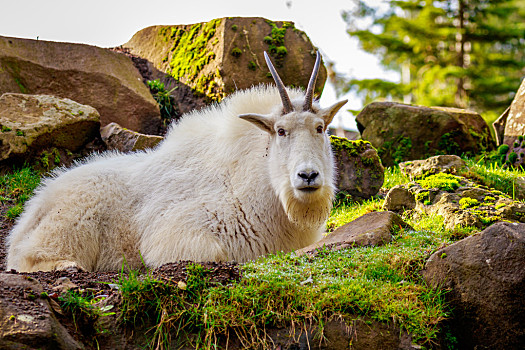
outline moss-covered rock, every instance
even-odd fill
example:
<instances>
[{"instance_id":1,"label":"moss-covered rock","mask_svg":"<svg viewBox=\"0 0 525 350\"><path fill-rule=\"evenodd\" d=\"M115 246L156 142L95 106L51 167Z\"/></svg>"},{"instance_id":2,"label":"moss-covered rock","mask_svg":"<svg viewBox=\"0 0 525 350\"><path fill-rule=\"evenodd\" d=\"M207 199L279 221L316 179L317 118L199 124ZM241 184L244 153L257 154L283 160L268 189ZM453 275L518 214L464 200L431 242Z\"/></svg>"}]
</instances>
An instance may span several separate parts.
<instances>
[{"instance_id":1,"label":"moss-covered rock","mask_svg":"<svg viewBox=\"0 0 525 350\"><path fill-rule=\"evenodd\" d=\"M474 155L480 152L494 150L495 144L486 123L479 114L469 111L451 108L414 106L391 102L375 102L366 106L359 114L356 119L358 127L363 139L368 140L377 149L384 166L391 166L404 161L422 159L441 154Z\"/></svg>"},{"instance_id":2,"label":"moss-covered rock","mask_svg":"<svg viewBox=\"0 0 525 350\"><path fill-rule=\"evenodd\" d=\"M335 136L331 136L330 138L335 159L337 171L337 181L336 186L338 190L362 198L369 198L377 193L383 184L384 180L384 170L376 150L372 146L369 142L361 140L351 141L345 138Z\"/></svg>"},{"instance_id":3,"label":"moss-covered rock","mask_svg":"<svg viewBox=\"0 0 525 350\"><path fill-rule=\"evenodd\" d=\"M152 26L138 32L122 47L129 49L131 53L139 56L153 63L155 67L213 100L219 100L237 89L243 89L262 83L270 83L274 80L267 76L268 71L263 56L263 51L268 51L275 61L275 65L285 85L289 85L306 87L315 61L315 49L304 32L296 29L292 22L274 22L261 18L228 17L190 25ZM321 67L315 90L320 94L326 80L326 69Z\"/></svg>"},{"instance_id":4,"label":"moss-covered rock","mask_svg":"<svg viewBox=\"0 0 525 350\"><path fill-rule=\"evenodd\" d=\"M71 100L47 95L31 95L6 93L0 96L0 123L1 127L0 136L0 165L9 165L15 163L21 164L25 162L39 166L47 170L63 163L64 157L71 153L80 151L82 147L94 139L99 134L100 114L92 107L80 104Z\"/></svg>"}]
</instances>

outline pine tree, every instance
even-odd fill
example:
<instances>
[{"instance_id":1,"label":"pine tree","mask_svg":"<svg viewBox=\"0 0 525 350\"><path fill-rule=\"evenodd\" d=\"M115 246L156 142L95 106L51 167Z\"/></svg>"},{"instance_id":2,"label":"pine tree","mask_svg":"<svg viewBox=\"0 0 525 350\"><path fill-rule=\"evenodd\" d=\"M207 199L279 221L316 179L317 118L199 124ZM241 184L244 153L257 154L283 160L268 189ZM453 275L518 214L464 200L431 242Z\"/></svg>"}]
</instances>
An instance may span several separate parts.
<instances>
[{"instance_id":1,"label":"pine tree","mask_svg":"<svg viewBox=\"0 0 525 350\"><path fill-rule=\"evenodd\" d=\"M368 1L356 0L356 8L343 14L350 35L358 38L363 49L378 56L384 68L401 72L401 82L387 82L377 79L358 80L354 78L346 83L345 90L353 89L364 96L365 102L381 97L422 105L449 106L473 109L492 119L502 112L511 102L525 72L525 2L521 0L446 0L433 1L413 0L383 2L378 8L368 5Z\"/></svg>"}]
</instances>

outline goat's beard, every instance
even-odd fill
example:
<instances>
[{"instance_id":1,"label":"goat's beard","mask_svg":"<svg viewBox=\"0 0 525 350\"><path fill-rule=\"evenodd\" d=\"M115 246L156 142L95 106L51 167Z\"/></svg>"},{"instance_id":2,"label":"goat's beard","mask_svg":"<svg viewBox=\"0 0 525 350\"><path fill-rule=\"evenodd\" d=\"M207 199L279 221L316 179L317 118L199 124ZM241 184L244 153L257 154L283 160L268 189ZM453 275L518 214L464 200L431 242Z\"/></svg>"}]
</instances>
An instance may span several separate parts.
<instances>
[{"instance_id":1,"label":"goat's beard","mask_svg":"<svg viewBox=\"0 0 525 350\"><path fill-rule=\"evenodd\" d=\"M296 225L306 227L321 227L326 221L330 213L334 196L334 189L324 186L312 193L308 193L297 195L294 189L290 188L280 192L280 199L289 220Z\"/></svg>"}]
</instances>

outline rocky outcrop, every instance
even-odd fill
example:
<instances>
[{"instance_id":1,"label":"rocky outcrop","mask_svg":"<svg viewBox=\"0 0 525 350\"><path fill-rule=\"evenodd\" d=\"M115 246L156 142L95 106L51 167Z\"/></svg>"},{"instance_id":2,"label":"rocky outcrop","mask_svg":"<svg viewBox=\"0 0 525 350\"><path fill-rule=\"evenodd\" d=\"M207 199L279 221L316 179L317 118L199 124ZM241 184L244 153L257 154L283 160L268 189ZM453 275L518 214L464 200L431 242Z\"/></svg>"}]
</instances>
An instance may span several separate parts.
<instances>
[{"instance_id":1,"label":"rocky outcrop","mask_svg":"<svg viewBox=\"0 0 525 350\"><path fill-rule=\"evenodd\" d=\"M393 187L387 194L383 208L391 211L415 210L422 213L439 215L443 218L446 228L453 229L459 226L472 226L480 228L484 228L497 221L504 220L516 222L525 222L525 203L513 200L507 195L499 191L482 186L460 176L438 172L438 173L421 178L413 182Z\"/></svg>"},{"instance_id":2,"label":"rocky outcrop","mask_svg":"<svg viewBox=\"0 0 525 350\"><path fill-rule=\"evenodd\" d=\"M364 215L338 228L333 232L329 234L319 241L307 247L295 251L295 255L301 255L308 252L312 252L323 247L333 250L338 250L350 247L359 246L380 246L390 242L394 234L403 229L411 229L411 227L402 220L400 216L392 212L386 211L384 212L372 212Z\"/></svg>"},{"instance_id":3,"label":"rocky outcrop","mask_svg":"<svg viewBox=\"0 0 525 350\"><path fill-rule=\"evenodd\" d=\"M384 170L377 152L370 143L362 140L352 141L331 135L331 142L336 164L337 174L336 188L341 191L354 196L367 199L378 193L384 181Z\"/></svg>"},{"instance_id":4,"label":"rocky outcrop","mask_svg":"<svg viewBox=\"0 0 525 350\"><path fill-rule=\"evenodd\" d=\"M139 56L153 63L155 67L213 100L219 100L236 90L248 88L256 84L273 82L265 63L262 51L268 51L273 58L278 72L285 85L292 85L298 87L306 87L315 61L315 49L305 33L295 28L292 22L274 22L261 18L228 17L191 25L152 26L139 31L122 47L132 54ZM327 78L326 69L322 66L317 80L316 91L320 94Z\"/></svg>"},{"instance_id":5,"label":"rocky outcrop","mask_svg":"<svg viewBox=\"0 0 525 350\"><path fill-rule=\"evenodd\" d=\"M443 173L456 174L466 168L466 162L458 156L452 155L440 155L421 160L403 162L399 164L400 169L403 173L411 178L420 178L439 173Z\"/></svg>"},{"instance_id":6,"label":"rocky outcrop","mask_svg":"<svg viewBox=\"0 0 525 350\"><path fill-rule=\"evenodd\" d=\"M391 102L374 102L365 107L356 118L357 125L363 139L369 141L377 150L384 166L390 166L409 160L424 159L437 154L474 155L494 148L494 143L487 124L479 114L469 111L451 108L414 106Z\"/></svg>"},{"instance_id":7,"label":"rocky outcrop","mask_svg":"<svg viewBox=\"0 0 525 350\"><path fill-rule=\"evenodd\" d=\"M30 95L5 93L0 98L0 164L9 165L15 163L33 162L33 157L38 160L45 169L53 165L61 164L61 154L77 152L99 134L99 113L92 107L80 104L71 100L45 95Z\"/></svg>"},{"instance_id":8,"label":"rocky outcrop","mask_svg":"<svg viewBox=\"0 0 525 350\"><path fill-rule=\"evenodd\" d=\"M109 50L87 45L24 39L0 37L0 94L7 92L33 94L46 94L70 99L96 108L100 114L102 126L114 121L123 126L139 132L154 134L158 133L161 123L159 108L145 85L139 73L129 58Z\"/></svg>"},{"instance_id":9,"label":"rocky outcrop","mask_svg":"<svg viewBox=\"0 0 525 350\"><path fill-rule=\"evenodd\" d=\"M512 146L519 136L525 136L525 80L523 80L508 111L508 115L505 119L503 143Z\"/></svg>"},{"instance_id":10,"label":"rocky outcrop","mask_svg":"<svg viewBox=\"0 0 525 350\"><path fill-rule=\"evenodd\" d=\"M459 341L458 348L463 349L522 349L525 340L525 224L520 224L501 222L491 226L479 234L469 237L437 251L428 259L423 276L433 286L450 290L445 295L453 307L454 316L450 321L455 335Z\"/></svg>"},{"instance_id":11,"label":"rocky outcrop","mask_svg":"<svg viewBox=\"0 0 525 350\"><path fill-rule=\"evenodd\" d=\"M107 125L100 130L102 140L105 144L108 150L117 150L121 152L129 152L150 149L154 147L163 140L163 137L154 135L147 135L123 128L115 122Z\"/></svg>"},{"instance_id":12,"label":"rocky outcrop","mask_svg":"<svg viewBox=\"0 0 525 350\"><path fill-rule=\"evenodd\" d=\"M51 303L40 284L33 278L26 276L1 273L0 278L0 324L0 349L42 349L55 350L84 349L84 346L76 341L60 323L55 316Z\"/></svg>"}]
</instances>

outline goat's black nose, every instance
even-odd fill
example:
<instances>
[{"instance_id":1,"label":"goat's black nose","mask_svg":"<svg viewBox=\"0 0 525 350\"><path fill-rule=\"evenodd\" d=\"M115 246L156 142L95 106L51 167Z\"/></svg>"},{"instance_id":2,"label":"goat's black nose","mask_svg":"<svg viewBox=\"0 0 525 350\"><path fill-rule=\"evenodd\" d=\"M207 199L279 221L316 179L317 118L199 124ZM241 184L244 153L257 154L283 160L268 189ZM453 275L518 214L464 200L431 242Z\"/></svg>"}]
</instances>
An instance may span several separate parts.
<instances>
[{"instance_id":1,"label":"goat's black nose","mask_svg":"<svg viewBox=\"0 0 525 350\"><path fill-rule=\"evenodd\" d=\"M303 171L298 173L298 176L303 179L303 181L307 182L309 184L315 180L315 178L320 174L316 171L308 172Z\"/></svg>"}]
</instances>

